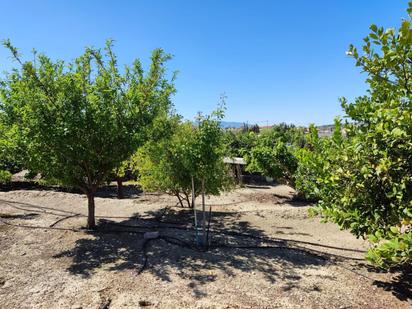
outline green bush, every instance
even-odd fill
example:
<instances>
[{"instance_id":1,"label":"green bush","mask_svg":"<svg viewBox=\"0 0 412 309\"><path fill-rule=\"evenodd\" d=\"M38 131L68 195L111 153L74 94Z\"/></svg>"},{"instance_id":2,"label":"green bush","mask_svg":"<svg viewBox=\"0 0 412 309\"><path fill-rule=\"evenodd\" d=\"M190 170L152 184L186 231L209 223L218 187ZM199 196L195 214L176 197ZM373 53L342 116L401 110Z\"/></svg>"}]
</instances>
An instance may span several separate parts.
<instances>
[{"instance_id":1,"label":"green bush","mask_svg":"<svg viewBox=\"0 0 412 309\"><path fill-rule=\"evenodd\" d=\"M12 174L8 171L2 170L0 170L0 184L2 184L7 183L11 181Z\"/></svg>"}]
</instances>

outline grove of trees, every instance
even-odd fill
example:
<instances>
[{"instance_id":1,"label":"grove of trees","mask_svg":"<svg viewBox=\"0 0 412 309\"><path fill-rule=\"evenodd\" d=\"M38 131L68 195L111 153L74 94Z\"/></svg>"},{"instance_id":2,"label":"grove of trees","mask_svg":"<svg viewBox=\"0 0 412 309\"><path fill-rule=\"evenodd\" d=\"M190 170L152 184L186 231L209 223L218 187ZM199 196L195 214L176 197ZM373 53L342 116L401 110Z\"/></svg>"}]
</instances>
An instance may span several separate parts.
<instances>
[{"instance_id":1,"label":"grove of trees","mask_svg":"<svg viewBox=\"0 0 412 309\"><path fill-rule=\"evenodd\" d=\"M185 122L172 111L171 97L175 91L173 74L169 78L164 64L172 57L159 48L153 51L149 70L144 71L139 60L120 70L110 40L104 49L87 48L83 54L71 62L55 61L43 54L34 53L33 61L23 61L16 48L8 41L3 42L18 64L18 68L11 71L0 81L0 182L7 182L15 170L27 169L52 183L80 188L88 197L88 228L95 228L95 211L94 196L99 186L112 177L117 178L120 184L126 168L138 176L140 184L145 190L166 192L176 196L181 206L191 207L197 195L214 195L231 188L233 184L222 158L240 156L245 158L248 171L258 172L295 187L298 196L315 202L310 212L349 230L358 237L369 239L371 244L367 257L371 262L387 268L412 262L412 32L411 27L412 3L408 9L409 18L403 20L399 29L386 29L373 25L360 50L351 45L347 53L367 75L368 94L349 102L344 98L340 98L345 117L335 119L334 129L330 137L320 137L317 128L313 125L306 129L284 124L277 125L270 129L261 130L256 126L236 131L222 129L223 107L206 116L200 114L195 123Z\"/></svg>"}]
</instances>

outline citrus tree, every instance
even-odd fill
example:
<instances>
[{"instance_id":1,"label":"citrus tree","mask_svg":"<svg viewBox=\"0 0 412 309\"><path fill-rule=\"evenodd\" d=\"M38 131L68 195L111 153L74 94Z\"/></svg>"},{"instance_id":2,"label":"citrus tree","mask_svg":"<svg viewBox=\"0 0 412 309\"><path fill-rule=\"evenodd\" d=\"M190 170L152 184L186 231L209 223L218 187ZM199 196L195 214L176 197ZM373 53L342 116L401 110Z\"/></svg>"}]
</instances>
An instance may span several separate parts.
<instances>
[{"instance_id":1,"label":"citrus tree","mask_svg":"<svg viewBox=\"0 0 412 309\"><path fill-rule=\"evenodd\" d=\"M329 175L330 167L340 163L335 160L335 154L343 145L344 138L343 136L341 119L336 118L333 133L331 137L319 137L318 130L314 125L310 125L308 132L305 136L304 147L295 147L294 152L293 152L297 160L297 167L293 176L294 188L305 197L308 201L318 201L321 197L321 190L326 191L325 184L322 180L325 175Z\"/></svg>"},{"instance_id":2,"label":"citrus tree","mask_svg":"<svg viewBox=\"0 0 412 309\"><path fill-rule=\"evenodd\" d=\"M139 60L135 60L132 65L120 71L110 39L103 51L93 48L87 48L83 54L68 64L61 60L54 61L45 55L34 53L34 61L23 61L14 46L8 41L3 42L20 66L7 74L0 83L0 110L6 117L7 126L15 128L15 135L20 144L24 145L25 159L25 166L32 171L40 173L43 178L52 180L61 184L80 188L88 197L88 212L87 227L95 228L95 208L94 197L98 187L124 160L128 159L137 148L147 137L147 129L160 111L170 106L170 96L175 92L172 80L166 77L165 62L171 58L160 49L153 50L149 71L145 73Z\"/></svg>"},{"instance_id":3,"label":"citrus tree","mask_svg":"<svg viewBox=\"0 0 412 309\"><path fill-rule=\"evenodd\" d=\"M294 175L298 166L297 158L294 153L296 148L300 148L304 143L304 135L302 130L293 126L282 123L274 126L269 130L261 133L256 137L255 145L244 155L247 162L247 170L254 172L259 172L266 176L279 180L283 180L294 187Z\"/></svg>"},{"instance_id":4,"label":"citrus tree","mask_svg":"<svg viewBox=\"0 0 412 309\"><path fill-rule=\"evenodd\" d=\"M399 29L384 29L372 24L370 34L364 39L365 43L361 53L352 45L347 53L356 60L356 65L368 74L369 95L357 98L352 104L342 98L342 105L350 122L345 126L346 136L341 147L329 156L329 163L320 177L322 185L321 200L315 211L321 213L324 217L337 223L343 228L348 229L357 236L368 237L373 244L367 256L369 260L381 266L386 267L412 262L412 233L411 229L412 209L412 46L411 14L408 19L403 20ZM412 14L411 3L407 13Z\"/></svg>"}]
</instances>

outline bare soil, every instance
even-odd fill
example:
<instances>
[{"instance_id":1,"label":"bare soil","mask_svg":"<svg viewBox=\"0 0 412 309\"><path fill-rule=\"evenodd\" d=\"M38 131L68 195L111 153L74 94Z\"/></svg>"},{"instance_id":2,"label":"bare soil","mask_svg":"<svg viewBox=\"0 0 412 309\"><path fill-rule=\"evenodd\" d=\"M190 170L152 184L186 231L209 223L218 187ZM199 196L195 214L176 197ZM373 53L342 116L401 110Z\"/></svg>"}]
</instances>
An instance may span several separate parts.
<instances>
[{"instance_id":1,"label":"bare soil","mask_svg":"<svg viewBox=\"0 0 412 309\"><path fill-rule=\"evenodd\" d=\"M363 258L367 243L330 223L322 224L318 218L308 218L307 211L310 205L292 200L293 189L282 185L276 186L242 188L224 195L207 199L207 205L211 206L212 214L210 238L212 246L206 253L194 247L193 213L191 209L177 207L175 198L160 194L145 194L130 187L126 192L127 199L117 200L113 188L104 189L96 200L96 214L100 220L97 232L84 231L87 200L83 195L52 190L24 189L0 193L0 308L266 308L411 308L411 274L380 272L366 263ZM144 240L144 231L159 231L161 237L153 240Z\"/></svg>"}]
</instances>

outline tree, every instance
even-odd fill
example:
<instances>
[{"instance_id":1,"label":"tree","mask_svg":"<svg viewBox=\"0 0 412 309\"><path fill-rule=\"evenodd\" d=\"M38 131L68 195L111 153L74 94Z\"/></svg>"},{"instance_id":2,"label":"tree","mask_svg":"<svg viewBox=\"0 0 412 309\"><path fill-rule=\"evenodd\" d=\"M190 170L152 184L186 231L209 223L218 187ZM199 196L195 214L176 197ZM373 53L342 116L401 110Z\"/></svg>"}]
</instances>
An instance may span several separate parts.
<instances>
[{"instance_id":1,"label":"tree","mask_svg":"<svg viewBox=\"0 0 412 309\"><path fill-rule=\"evenodd\" d=\"M242 157L250 151L254 147L256 140L257 136L255 132L251 131L247 132L243 132L243 130L233 130L229 129L224 132L224 142L226 146L227 156L234 157Z\"/></svg>"},{"instance_id":2,"label":"tree","mask_svg":"<svg viewBox=\"0 0 412 309\"><path fill-rule=\"evenodd\" d=\"M187 122L182 124L177 124L175 128L163 139L159 141L149 141L144 147L140 148L134 158L136 162L135 167L140 175L139 180L139 184L147 191L159 191L168 193L177 197L182 208L184 202L191 208L191 203L189 198L191 191L191 170L185 165L190 147L195 132L191 123Z\"/></svg>"},{"instance_id":3,"label":"tree","mask_svg":"<svg viewBox=\"0 0 412 309\"><path fill-rule=\"evenodd\" d=\"M181 206L185 203L188 207L192 207L190 196L192 189L192 176L195 184L195 196L201 195L201 183L203 178L205 183L205 195L217 195L223 190L230 188L231 182L227 168L223 161L225 152L223 140L223 132L217 119L213 116L200 116L196 127L190 122L180 123L175 121L174 125L170 126L168 131L161 140L149 141L144 147L140 148L135 157L136 162L135 166L140 174L139 182L146 191L161 191L176 196Z\"/></svg>"},{"instance_id":4,"label":"tree","mask_svg":"<svg viewBox=\"0 0 412 309\"><path fill-rule=\"evenodd\" d=\"M278 141L271 145L264 145L260 143L252 149L250 155L245 156L248 163L247 169L250 171L254 171L261 172L265 176L279 180L283 180L292 185L293 187L293 175L297 168L297 161L290 148L285 143Z\"/></svg>"},{"instance_id":5,"label":"tree","mask_svg":"<svg viewBox=\"0 0 412 309\"><path fill-rule=\"evenodd\" d=\"M354 46L350 46L348 54L356 59L356 65L368 74L369 95L357 98L353 103L348 103L345 98L341 100L346 115L351 121L345 125L346 137L339 148L328 157L329 162L320 178L322 185L320 202L314 210L360 237L368 237L373 244L367 256L369 260L381 266L386 267L412 262L412 232L411 228L412 210L412 78L412 36L411 23L412 3L408 7L409 19L403 20L399 29L385 29L372 24L370 34L364 40L363 52L361 55Z\"/></svg>"},{"instance_id":6,"label":"tree","mask_svg":"<svg viewBox=\"0 0 412 309\"><path fill-rule=\"evenodd\" d=\"M314 125L310 125L308 133L305 136L304 146L301 148L297 147L294 151L294 154L297 160L297 168L293 176L295 189L307 200L314 201L318 201L321 197L321 188L326 184L321 182L322 178L329 174L330 166L338 162L335 161L335 154L342 146L343 139L342 124L340 119L336 117L333 133L331 138L327 137L319 137L318 130Z\"/></svg>"},{"instance_id":7,"label":"tree","mask_svg":"<svg viewBox=\"0 0 412 309\"><path fill-rule=\"evenodd\" d=\"M298 163L294 153L294 149L300 146L304 137L302 130L290 125L282 123L274 126L269 130L262 133L258 136L255 144L249 152L244 155L248 164L247 167L248 171L260 172L264 175L276 179L285 181L294 187L294 174L297 168Z\"/></svg>"},{"instance_id":8,"label":"tree","mask_svg":"<svg viewBox=\"0 0 412 309\"><path fill-rule=\"evenodd\" d=\"M188 206L194 207L195 196L202 195L202 245L207 246L205 195L218 195L222 191L232 188L233 182L229 174L228 168L223 161L225 153L224 135L219 122L223 116L223 108L218 109L210 115L204 116L199 114L195 125L189 122L179 124L171 137L165 138L162 142L150 143L141 149L138 156L140 160L138 164L141 177L140 182L144 188L151 190L160 190L177 196L182 207L184 199ZM199 240L197 230L197 211L194 209L197 242ZM189 197L190 192L192 196L191 203Z\"/></svg>"},{"instance_id":9,"label":"tree","mask_svg":"<svg viewBox=\"0 0 412 309\"><path fill-rule=\"evenodd\" d=\"M25 166L33 171L41 173L43 178L53 180L61 184L80 188L88 197L88 213L87 228L95 228L95 208L94 197L97 189L110 173L129 157L147 137L147 129L161 110L169 109L170 97L174 92L173 80L166 78L165 62L171 58L160 49L153 50L150 69L145 73L139 60L135 60L131 66L126 66L124 71L119 70L117 60L112 48L112 41L108 40L104 52L94 48L87 48L83 54L68 64L61 60L53 61L45 55L34 53L34 61L22 61L17 51L8 40L4 43L21 67L7 74L0 84L1 111L6 115L7 124L16 128L16 135L26 152Z\"/></svg>"}]
</instances>

